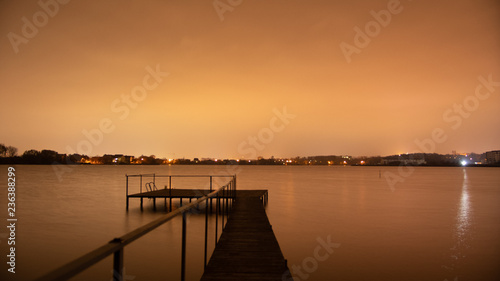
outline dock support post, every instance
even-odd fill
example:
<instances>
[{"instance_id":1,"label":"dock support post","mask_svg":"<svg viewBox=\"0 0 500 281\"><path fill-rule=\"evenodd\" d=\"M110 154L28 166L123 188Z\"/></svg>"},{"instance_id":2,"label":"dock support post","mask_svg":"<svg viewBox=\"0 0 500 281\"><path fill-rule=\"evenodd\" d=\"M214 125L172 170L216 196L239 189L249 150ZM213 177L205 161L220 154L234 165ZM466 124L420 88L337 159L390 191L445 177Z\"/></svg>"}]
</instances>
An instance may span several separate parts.
<instances>
[{"instance_id":1,"label":"dock support post","mask_svg":"<svg viewBox=\"0 0 500 281\"><path fill-rule=\"evenodd\" d=\"M210 176L210 191L209 193L213 192L212 191L212 176ZM212 198L210 198L210 211L212 214Z\"/></svg>"},{"instance_id":2,"label":"dock support post","mask_svg":"<svg viewBox=\"0 0 500 281\"><path fill-rule=\"evenodd\" d=\"M217 192L216 207L216 217L215 234L215 246L217 245L218 237L218 224L219 208L219 195Z\"/></svg>"},{"instance_id":3,"label":"dock support post","mask_svg":"<svg viewBox=\"0 0 500 281\"><path fill-rule=\"evenodd\" d=\"M156 212L156 197L153 197L153 208Z\"/></svg>"},{"instance_id":4,"label":"dock support post","mask_svg":"<svg viewBox=\"0 0 500 281\"><path fill-rule=\"evenodd\" d=\"M204 271L207 265L207 252L208 234L208 205L209 207L208 198L206 202L205 200L205 236L204 255Z\"/></svg>"},{"instance_id":5,"label":"dock support post","mask_svg":"<svg viewBox=\"0 0 500 281\"><path fill-rule=\"evenodd\" d=\"M171 213L172 209L172 199L171 194L172 190L172 186L171 179L172 181L172 176L169 176L169 208Z\"/></svg>"},{"instance_id":6,"label":"dock support post","mask_svg":"<svg viewBox=\"0 0 500 281\"><path fill-rule=\"evenodd\" d=\"M126 204L126 209L128 212L129 207L129 203L128 188L128 175L126 175L126 201L127 199Z\"/></svg>"},{"instance_id":7,"label":"dock support post","mask_svg":"<svg viewBox=\"0 0 500 281\"><path fill-rule=\"evenodd\" d=\"M142 212L143 209L143 197L141 197L141 205L140 206Z\"/></svg>"},{"instance_id":8,"label":"dock support post","mask_svg":"<svg viewBox=\"0 0 500 281\"><path fill-rule=\"evenodd\" d=\"M114 252L113 269L113 276L112 280L115 281L123 281L123 258L123 248L118 251Z\"/></svg>"},{"instance_id":9,"label":"dock support post","mask_svg":"<svg viewBox=\"0 0 500 281\"><path fill-rule=\"evenodd\" d=\"M182 217L183 217L182 226L182 245L181 264L181 281L184 281L185 279L185 271L186 251L186 212L183 212Z\"/></svg>"},{"instance_id":10,"label":"dock support post","mask_svg":"<svg viewBox=\"0 0 500 281\"><path fill-rule=\"evenodd\" d=\"M221 208L222 218L221 229L221 233L224 229L224 220L225 222L224 217L225 219L224 212L224 203L225 189L223 189L222 191L223 195L222 193L221 206L222 204Z\"/></svg>"}]
</instances>

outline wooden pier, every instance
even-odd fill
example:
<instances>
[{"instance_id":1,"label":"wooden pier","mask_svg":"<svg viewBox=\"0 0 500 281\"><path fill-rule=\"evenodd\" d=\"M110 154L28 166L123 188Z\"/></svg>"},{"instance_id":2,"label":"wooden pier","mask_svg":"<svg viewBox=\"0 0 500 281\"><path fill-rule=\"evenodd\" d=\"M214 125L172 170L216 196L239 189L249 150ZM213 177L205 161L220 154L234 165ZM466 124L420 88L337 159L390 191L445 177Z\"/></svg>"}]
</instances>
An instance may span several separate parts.
<instances>
[{"instance_id":1,"label":"wooden pier","mask_svg":"<svg viewBox=\"0 0 500 281\"><path fill-rule=\"evenodd\" d=\"M186 248L187 214L194 209L205 209L204 262L204 273L201 280L205 281L216 280L292 280L286 261L282 253L266 214L264 206L268 204L268 190L236 190L236 175L193 176L189 175L184 176L145 174L147 175L126 175L126 206L129 210L129 198L139 198L143 209L143 198L153 199L153 206L156 206L156 199L170 200L170 212L120 237L115 238L98 248L36 279L40 281L57 280L67 280L109 256L113 256L113 281L124 281L124 248L129 244L176 217L182 216L181 265L181 281L185 281L186 263ZM210 189L172 189L172 179L176 180L178 186L181 178L191 185L194 179L209 179L209 184L201 185ZM208 252L208 217L215 210L215 248L211 258ZM138 193L129 194L129 180L134 180L138 185ZM216 182L215 178L228 178L228 182L222 185ZM172 210L172 199L178 199L181 204ZM157 189L156 185L165 184L165 189ZM182 199L188 199L189 203L182 205ZM222 233L217 234L220 228Z\"/></svg>"},{"instance_id":2,"label":"wooden pier","mask_svg":"<svg viewBox=\"0 0 500 281\"><path fill-rule=\"evenodd\" d=\"M282 253L269 221L264 207L268 202L268 190L236 190L236 198L226 224L208 264L200 281L225 280L274 280L279 281L283 280L283 276L288 276L287 280L293 280L289 276L287 262ZM210 193L210 190L192 189L164 189L128 195L131 198L141 198L141 209L143 204L142 199L147 198L152 199L155 206L156 199L179 199L182 207L182 199L190 200L203 197ZM224 199L229 197L222 194L219 199Z\"/></svg>"}]
</instances>

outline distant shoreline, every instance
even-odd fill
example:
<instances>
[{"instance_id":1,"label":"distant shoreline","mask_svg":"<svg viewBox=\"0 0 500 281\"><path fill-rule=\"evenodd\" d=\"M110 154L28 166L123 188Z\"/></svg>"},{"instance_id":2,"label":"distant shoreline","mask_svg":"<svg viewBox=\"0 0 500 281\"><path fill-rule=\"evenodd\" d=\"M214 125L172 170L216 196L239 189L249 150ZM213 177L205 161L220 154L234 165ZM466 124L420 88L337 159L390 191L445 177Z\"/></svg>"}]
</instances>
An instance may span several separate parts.
<instances>
[{"instance_id":1,"label":"distant shoreline","mask_svg":"<svg viewBox=\"0 0 500 281\"><path fill-rule=\"evenodd\" d=\"M382 167L399 166L456 167L466 166L483 167L500 167L500 150L486 152L481 154L475 153L455 153L451 154L421 153L401 154L385 156L365 156L355 157L348 155L322 155L301 157L277 158L273 156L266 158L260 156L256 159L202 158L195 158L191 159L181 158L174 159L158 158L154 155L147 156L143 155L136 157L131 155L117 154L105 154L101 156L90 156L79 154L62 154L52 150L27 150L20 156L16 155L17 149L10 147L9 153L0 154L0 164L21 165L31 164L40 165L268 165L279 166L283 165L320 166L378 166Z\"/></svg>"},{"instance_id":2,"label":"distant shoreline","mask_svg":"<svg viewBox=\"0 0 500 281\"><path fill-rule=\"evenodd\" d=\"M336 167L395 167L403 166L422 167L500 167L500 164L473 164L465 165L455 164L417 165L405 164L395 165L378 165L366 164L362 165L358 164L349 164L345 165L335 164L327 165L329 164L260 164L254 163L250 164L246 163L232 164L234 163L207 164L196 163L182 164L102 164L80 163L53 163L49 164L47 163L7 163L0 160L0 165L10 165L43 166L55 165L68 166L227 166L225 165L237 166L241 165L242 166L319 166L323 167L327 166Z\"/></svg>"}]
</instances>

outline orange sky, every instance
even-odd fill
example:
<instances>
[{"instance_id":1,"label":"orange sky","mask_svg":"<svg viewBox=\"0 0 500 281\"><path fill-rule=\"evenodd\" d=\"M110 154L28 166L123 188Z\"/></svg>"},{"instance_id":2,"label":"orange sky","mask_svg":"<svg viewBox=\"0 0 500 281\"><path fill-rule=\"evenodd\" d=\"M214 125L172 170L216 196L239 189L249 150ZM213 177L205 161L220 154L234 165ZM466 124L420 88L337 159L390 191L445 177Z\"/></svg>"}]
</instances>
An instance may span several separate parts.
<instances>
[{"instance_id":1,"label":"orange sky","mask_svg":"<svg viewBox=\"0 0 500 281\"><path fill-rule=\"evenodd\" d=\"M50 149L65 153L78 152L93 155L116 153L174 158L213 157L283 157L336 154L363 155L386 155L407 152L482 152L500 148L500 2L491 0L471 1L255 1L169 1L147 0L109 1L43 0L45 8L36 1L0 1L0 50L2 99L0 143L17 147L21 153L28 149ZM415 143L431 137L436 128L435 139L420 146ZM490 83L480 83L480 76Z\"/></svg>"}]
</instances>

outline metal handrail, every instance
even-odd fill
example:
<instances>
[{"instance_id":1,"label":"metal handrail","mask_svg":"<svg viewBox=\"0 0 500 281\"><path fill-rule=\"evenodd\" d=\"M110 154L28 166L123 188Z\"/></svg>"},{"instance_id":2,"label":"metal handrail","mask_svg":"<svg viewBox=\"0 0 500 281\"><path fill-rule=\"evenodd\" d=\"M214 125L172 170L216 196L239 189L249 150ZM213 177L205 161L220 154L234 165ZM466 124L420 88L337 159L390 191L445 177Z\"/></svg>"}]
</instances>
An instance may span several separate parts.
<instances>
[{"instance_id":1,"label":"metal handrail","mask_svg":"<svg viewBox=\"0 0 500 281\"><path fill-rule=\"evenodd\" d=\"M113 269L114 268L113 280L123 280L123 250L125 246L179 215L183 214L183 239L182 243L183 248L182 257L181 280L184 280L185 260L186 218L186 212L197 207L202 203L206 201L206 209L208 209L208 199L215 197L219 200L219 194L225 190L231 193L233 201L236 196L236 176L232 176L230 182L205 196L202 197L193 202L179 208L167 214L118 238L115 238L106 244L66 264L39 278L35 279L37 281L60 280L68 279L74 276L114 253ZM205 238L205 267L206 265L206 240ZM216 244L217 242L217 231L216 233ZM205 214L208 218L208 213Z\"/></svg>"}]
</instances>

